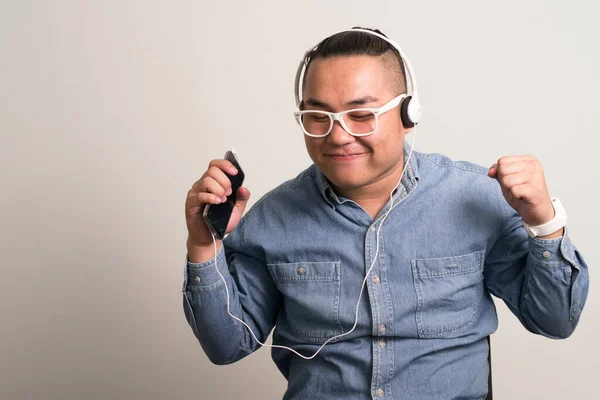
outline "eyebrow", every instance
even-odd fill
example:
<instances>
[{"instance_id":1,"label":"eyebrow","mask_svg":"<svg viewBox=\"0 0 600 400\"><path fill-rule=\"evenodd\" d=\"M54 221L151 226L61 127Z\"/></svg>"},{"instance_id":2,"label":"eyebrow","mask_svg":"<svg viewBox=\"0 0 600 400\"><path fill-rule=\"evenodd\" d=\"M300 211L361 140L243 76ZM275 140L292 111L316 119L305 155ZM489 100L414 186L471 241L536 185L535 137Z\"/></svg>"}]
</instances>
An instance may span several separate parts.
<instances>
[{"instance_id":1,"label":"eyebrow","mask_svg":"<svg viewBox=\"0 0 600 400\"><path fill-rule=\"evenodd\" d=\"M379 99L375 97L371 96L365 96L352 100L346 103L345 106L362 106L369 103L377 102ZM305 104L316 107L327 109L331 109L332 107L326 103L312 97L311 97L306 100Z\"/></svg>"}]
</instances>

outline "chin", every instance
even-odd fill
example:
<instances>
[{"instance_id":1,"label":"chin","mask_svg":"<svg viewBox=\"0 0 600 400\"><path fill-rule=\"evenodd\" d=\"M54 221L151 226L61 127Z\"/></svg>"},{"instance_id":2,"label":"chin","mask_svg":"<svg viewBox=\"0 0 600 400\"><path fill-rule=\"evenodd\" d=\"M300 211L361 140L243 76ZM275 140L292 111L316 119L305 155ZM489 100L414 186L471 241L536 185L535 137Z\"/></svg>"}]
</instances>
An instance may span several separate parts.
<instances>
[{"instance_id":1,"label":"chin","mask_svg":"<svg viewBox=\"0 0 600 400\"><path fill-rule=\"evenodd\" d=\"M324 174L331 183L335 186L339 188L352 189L358 188L366 184L364 177L354 174L346 172L342 173L338 171L324 171Z\"/></svg>"}]
</instances>

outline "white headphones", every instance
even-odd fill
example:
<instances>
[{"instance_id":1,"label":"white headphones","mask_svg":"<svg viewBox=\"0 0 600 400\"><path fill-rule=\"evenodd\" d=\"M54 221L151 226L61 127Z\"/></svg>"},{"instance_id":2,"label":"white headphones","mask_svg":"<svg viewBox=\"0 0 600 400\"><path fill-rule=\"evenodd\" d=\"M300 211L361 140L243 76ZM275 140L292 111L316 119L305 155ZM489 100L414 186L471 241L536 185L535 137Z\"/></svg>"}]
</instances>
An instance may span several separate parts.
<instances>
[{"instance_id":1,"label":"white headphones","mask_svg":"<svg viewBox=\"0 0 600 400\"><path fill-rule=\"evenodd\" d=\"M414 72L410 63L397 43L381 34L370 30L358 28L353 28L338 32L332 36L345 32L361 32L370 34L384 40L397 50L404 64L410 84L412 93L402 103L400 108L403 125L407 128L414 127L421 120L421 106L418 97L418 91L416 79ZM306 52L298 68L295 80L295 95L296 105L298 110L301 102L300 95L302 88L301 79L303 79L303 73L310 60L308 54L319 46L317 45Z\"/></svg>"}]
</instances>

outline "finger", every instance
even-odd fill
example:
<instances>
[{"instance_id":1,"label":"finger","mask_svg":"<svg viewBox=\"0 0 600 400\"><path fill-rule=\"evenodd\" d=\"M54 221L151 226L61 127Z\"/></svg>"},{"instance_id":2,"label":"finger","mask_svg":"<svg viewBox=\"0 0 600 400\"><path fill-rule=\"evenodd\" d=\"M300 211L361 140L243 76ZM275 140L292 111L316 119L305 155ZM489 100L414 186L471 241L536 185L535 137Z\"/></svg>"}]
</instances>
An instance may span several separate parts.
<instances>
[{"instance_id":1,"label":"finger","mask_svg":"<svg viewBox=\"0 0 600 400\"><path fill-rule=\"evenodd\" d=\"M226 197L226 189L220 184L211 176L206 176L194 190L196 192L208 192L216 195L222 197Z\"/></svg>"},{"instance_id":2,"label":"finger","mask_svg":"<svg viewBox=\"0 0 600 400\"><path fill-rule=\"evenodd\" d=\"M236 203L233 210L232 214L232 218L230 220L227 228L227 232L230 232L234 227L234 226L241 217L246 207L248 201L250 197L250 193L248 189L244 187L239 187L236 193Z\"/></svg>"},{"instance_id":3,"label":"finger","mask_svg":"<svg viewBox=\"0 0 600 400\"><path fill-rule=\"evenodd\" d=\"M497 164L500 165L506 164L514 162L525 161L537 161L537 158L531 155L515 155L513 156L504 156L498 159Z\"/></svg>"},{"instance_id":4,"label":"finger","mask_svg":"<svg viewBox=\"0 0 600 400\"><path fill-rule=\"evenodd\" d=\"M513 173L519 172L523 170L532 170L534 166L534 161L530 160L515 161L509 162L503 161L499 164L500 163L495 163L489 168L488 172L488 176L494 178ZM503 159L500 159L499 162Z\"/></svg>"},{"instance_id":5,"label":"finger","mask_svg":"<svg viewBox=\"0 0 600 400\"><path fill-rule=\"evenodd\" d=\"M514 162L516 163L505 164L497 168L496 177L499 182L503 185L503 180L506 176L518 174L527 173L532 174L532 168L525 162Z\"/></svg>"},{"instance_id":6,"label":"finger","mask_svg":"<svg viewBox=\"0 0 600 400\"><path fill-rule=\"evenodd\" d=\"M515 186L524 184L529 182L531 176L528 171L522 171L520 172L514 173L506 175L500 175L498 179L501 185L505 188L509 189Z\"/></svg>"},{"instance_id":7,"label":"finger","mask_svg":"<svg viewBox=\"0 0 600 400\"><path fill-rule=\"evenodd\" d=\"M249 190L247 188L243 187L239 187L236 194L237 194L236 197L238 200L247 200L250 198L251 194Z\"/></svg>"},{"instance_id":8,"label":"finger","mask_svg":"<svg viewBox=\"0 0 600 400\"><path fill-rule=\"evenodd\" d=\"M231 182L222 170L216 167L209 167L209 169L203 174L201 178L192 185L192 189L198 192L205 190L205 178L209 177L218 182L222 186L226 189L231 185Z\"/></svg>"},{"instance_id":9,"label":"finger","mask_svg":"<svg viewBox=\"0 0 600 400\"><path fill-rule=\"evenodd\" d=\"M212 160L209 164L209 170L211 166L212 167L216 167L223 171L228 173L231 175L236 175L238 171L237 170L230 161L223 159L214 159L216 160Z\"/></svg>"},{"instance_id":10,"label":"finger","mask_svg":"<svg viewBox=\"0 0 600 400\"><path fill-rule=\"evenodd\" d=\"M214 166L209 168L207 172L207 176L209 176L214 179L217 183L225 189L225 193L227 196L231 194L231 182L229 178L220 168Z\"/></svg>"},{"instance_id":11,"label":"finger","mask_svg":"<svg viewBox=\"0 0 600 400\"><path fill-rule=\"evenodd\" d=\"M514 161L516 162L505 163L499 166L498 167L498 173L500 177L511 174L518 173L525 171L529 172L534 171L535 167L535 161Z\"/></svg>"},{"instance_id":12,"label":"finger","mask_svg":"<svg viewBox=\"0 0 600 400\"><path fill-rule=\"evenodd\" d=\"M237 189L236 196L236 202L234 206L234 208L239 209L239 211L243 213L243 212L250 197L250 193L248 189L241 187Z\"/></svg>"},{"instance_id":13,"label":"finger","mask_svg":"<svg viewBox=\"0 0 600 400\"><path fill-rule=\"evenodd\" d=\"M204 204L219 204L223 202L222 198L214 194L206 192L199 192L201 193L194 192L190 192L186 200L186 212L190 215L197 214L198 212L197 208L201 208Z\"/></svg>"}]
</instances>

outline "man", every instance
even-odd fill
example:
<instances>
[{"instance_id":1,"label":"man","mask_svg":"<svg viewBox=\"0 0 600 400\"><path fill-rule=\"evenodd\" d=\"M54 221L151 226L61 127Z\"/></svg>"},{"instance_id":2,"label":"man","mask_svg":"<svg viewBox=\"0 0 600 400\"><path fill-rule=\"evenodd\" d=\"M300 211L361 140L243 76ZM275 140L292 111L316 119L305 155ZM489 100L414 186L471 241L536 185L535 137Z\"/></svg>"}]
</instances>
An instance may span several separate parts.
<instances>
[{"instance_id":1,"label":"man","mask_svg":"<svg viewBox=\"0 0 600 400\"><path fill-rule=\"evenodd\" d=\"M442 155L411 152L403 137L411 131L393 99L406 100L407 85L402 59L395 49L379 37L364 32L352 31L337 34L321 42L309 55L298 118L313 165L263 197L242 217L250 192L240 187L225 241L215 243L201 216L205 204L221 204L231 192L231 184L225 173L236 174L228 160L213 160L205 174L189 191L186 203L188 261L184 286L184 313L211 362L222 364L235 362L260 347L255 337L263 343L274 326L273 344L290 347L299 354L278 347L272 350L272 358L289 383L284 399L484 399L488 390L488 336L497 329L497 317L490 293L500 297L529 331L552 338L567 338L574 330L588 294L587 266L562 226L542 236L529 237L524 225L540 226L554 219L557 206L553 206L539 161L533 156L504 156L489 169L465 162L455 162ZM350 111L331 123L328 114L359 108L379 108L388 105L377 117L366 111ZM253 332L227 314L227 303L232 314L244 321ZM366 291L356 305L367 273Z\"/></svg>"}]
</instances>

